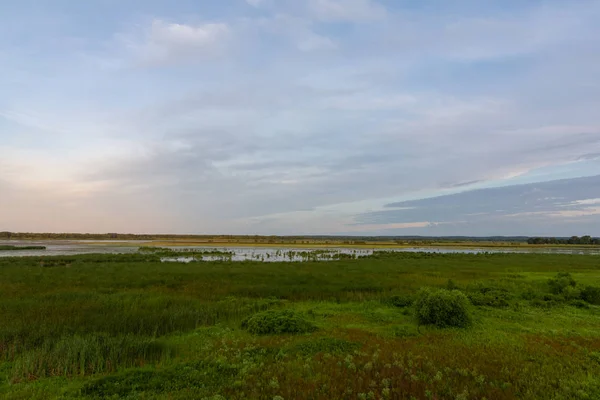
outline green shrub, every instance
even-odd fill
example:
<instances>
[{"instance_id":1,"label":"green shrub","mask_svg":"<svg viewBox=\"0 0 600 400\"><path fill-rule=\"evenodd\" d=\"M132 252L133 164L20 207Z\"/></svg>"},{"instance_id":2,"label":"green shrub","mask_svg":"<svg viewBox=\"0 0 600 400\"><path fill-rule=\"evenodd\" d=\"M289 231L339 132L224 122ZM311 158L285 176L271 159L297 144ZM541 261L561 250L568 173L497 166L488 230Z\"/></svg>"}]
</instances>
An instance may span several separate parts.
<instances>
[{"instance_id":1,"label":"green shrub","mask_svg":"<svg viewBox=\"0 0 600 400\"><path fill-rule=\"evenodd\" d=\"M419 324L428 325L434 325L440 327L466 327L470 325L472 321L470 313L470 306L469 299L461 292L457 290L449 290L443 289L433 290L424 288L419 291L415 304L415 313Z\"/></svg>"},{"instance_id":2,"label":"green shrub","mask_svg":"<svg viewBox=\"0 0 600 400\"><path fill-rule=\"evenodd\" d=\"M521 295L521 298L525 300L533 300L538 298L541 297L541 293L537 291L530 287L531 288L527 288Z\"/></svg>"},{"instance_id":3,"label":"green shrub","mask_svg":"<svg viewBox=\"0 0 600 400\"><path fill-rule=\"evenodd\" d=\"M590 305L586 302L582 300L578 299L574 299L576 300L571 300L569 303L569 305L573 306L573 307L585 309L590 308Z\"/></svg>"},{"instance_id":4,"label":"green shrub","mask_svg":"<svg viewBox=\"0 0 600 400\"><path fill-rule=\"evenodd\" d=\"M242 323L242 327L251 333L259 335L278 334L286 334L284 333L295 334L306 333L315 331L316 327L300 315L291 310L285 310L281 311L275 310L270 310L264 312L258 313L246 319Z\"/></svg>"},{"instance_id":5,"label":"green shrub","mask_svg":"<svg viewBox=\"0 0 600 400\"><path fill-rule=\"evenodd\" d=\"M468 297L473 305L480 306L485 306L501 308L507 307L509 306L509 302L514 296L506 290L496 287L482 286L476 286L475 291L468 294Z\"/></svg>"},{"instance_id":6,"label":"green shrub","mask_svg":"<svg viewBox=\"0 0 600 400\"><path fill-rule=\"evenodd\" d=\"M450 279L447 281L446 288L448 290L458 290L459 288L456 284L452 279Z\"/></svg>"},{"instance_id":7,"label":"green shrub","mask_svg":"<svg viewBox=\"0 0 600 400\"><path fill-rule=\"evenodd\" d=\"M576 282L569 273L565 272L559 272L553 279L549 279L548 283L550 290L553 294L562 294L568 286L574 287L576 286Z\"/></svg>"},{"instance_id":8,"label":"green shrub","mask_svg":"<svg viewBox=\"0 0 600 400\"><path fill-rule=\"evenodd\" d=\"M600 288L598 287L590 286L586 286L581 292L581 299L591 304L598 305L600 305Z\"/></svg>"},{"instance_id":9,"label":"green shrub","mask_svg":"<svg viewBox=\"0 0 600 400\"><path fill-rule=\"evenodd\" d=\"M530 302L531 305L535 307L549 309L553 307L555 307L563 303L564 303L564 298L563 298L559 296L547 295L542 298L538 298L534 299Z\"/></svg>"},{"instance_id":10,"label":"green shrub","mask_svg":"<svg viewBox=\"0 0 600 400\"><path fill-rule=\"evenodd\" d=\"M411 306L414 302L414 297L405 295L394 295L389 298L384 300L385 303L393 306L402 308Z\"/></svg>"},{"instance_id":11,"label":"green shrub","mask_svg":"<svg viewBox=\"0 0 600 400\"><path fill-rule=\"evenodd\" d=\"M354 352L362 346L358 343L334 338L322 338L317 340L312 340L295 345L291 350L306 355L312 355L320 353L327 353L336 355L340 355Z\"/></svg>"},{"instance_id":12,"label":"green shrub","mask_svg":"<svg viewBox=\"0 0 600 400\"><path fill-rule=\"evenodd\" d=\"M562 294L566 300L576 300L581 299L581 291L582 290L577 287L573 286L568 286L563 290Z\"/></svg>"}]
</instances>

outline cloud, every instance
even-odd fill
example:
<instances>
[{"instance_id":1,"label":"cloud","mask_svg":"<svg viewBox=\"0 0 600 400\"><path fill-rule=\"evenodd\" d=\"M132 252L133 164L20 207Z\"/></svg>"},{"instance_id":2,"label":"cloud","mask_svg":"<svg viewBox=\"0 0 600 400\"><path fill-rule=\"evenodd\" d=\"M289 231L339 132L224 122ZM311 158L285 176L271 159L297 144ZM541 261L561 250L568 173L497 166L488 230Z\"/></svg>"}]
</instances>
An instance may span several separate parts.
<instances>
[{"instance_id":1,"label":"cloud","mask_svg":"<svg viewBox=\"0 0 600 400\"><path fill-rule=\"evenodd\" d=\"M316 17L324 21L338 21L361 22L377 20L386 17L387 13L386 9L376 1L370 0L309 0L309 7Z\"/></svg>"},{"instance_id":2,"label":"cloud","mask_svg":"<svg viewBox=\"0 0 600 400\"><path fill-rule=\"evenodd\" d=\"M588 218L588 222L600 220L599 196L600 192L600 175L588 177L545 182L466 191L461 193L388 204L383 210L361 214L355 218L359 226L363 224L368 226L379 225L417 223L426 218L434 225L439 223L456 228L459 224L460 232L475 231L483 224L488 223L487 235L494 234L496 224L514 224L514 229L507 234L518 234L520 229L527 227L523 232L534 234L540 225L550 225L561 226L581 223L583 218ZM561 234L558 230L546 233L556 235ZM599 229L594 229L594 234L598 234Z\"/></svg>"},{"instance_id":3,"label":"cloud","mask_svg":"<svg viewBox=\"0 0 600 400\"><path fill-rule=\"evenodd\" d=\"M254 7L258 7L262 5L263 4L265 0L245 0L248 4Z\"/></svg>"},{"instance_id":4,"label":"cloud","mask_svg":"<svg viewBox=\"0 0 600 400\"><path fill-rule=\"evenodd\" d=\"M0 220L25 218L33 207L53 213L71 212L84 222L69 221L67 227L106 227L111 222L126 230L156 227L158 231L255 233L422 232L464 233L526 231L536 233L588 227L596 217L592 200L600 197L596 192L571 198L560 207L526 208L504 192L484 192L477 202L495 207L457 207L449 197L446 203L427 208L421 203L397 209L380 207L408 198L428 197L462 189L537 179L536 171L546 171L543 178L584 176L600 173L600 99L598 90L600 53L596 22L599 8L592 1L566 7L558 3L512 3L502 12L495 12L488 3L467 9L456 3L441 10L386 2L388 8L368 1L280 1L262 1L259 10L215 4L202 10L180 3L166 10L151 2L119 12L103 8L102 27L89 26L77 16L64 21L65 29L47 40L57 43L73 31L82 36L76 45L57 53L40 45L38 31L1 52L0 71L6 84L0 96L0 177L13 199L0 204ZM558 197L560 191L573 191L565 185L546 197ZM146 225L143 217L162 221ZM125 33L114 34L125 26L133 27ZM61 222L42 219L55 228ZM0 22L10 18L0 11ZM139 15L157 16L141 21ZM109 216L117 209L121 216Z\"/></svg>"},{"instance_id":5,"label":"cloud","mask_svg":"<svg viewBox=\"0 0 600 400\"><path fill-rule=\"evenodd\" d=\"M160 19L154 19L144 33L141 39L134 39L124 36L129 48L136 53L138 58L142 64L151 65L166 65L175 64L186 61L196 61L209 59L221 55L231 34L231 28L225 23L206 23L193 25L189 24L167 22Z\"/></svg>"},{"instance_id":6,"label":"cloud","mask_svg":"<svg viewBox=\"0 0 600 400\"><path fill-rule=\"evenodd\" d=\"M280 36L292 42L295 48L303 52L309 52L323 50L332 50L338 47L337 43L331 38L325 35L317 33L313 23L307 19L295 16L284 14L277 14L271 17L259 19L250 23L250 26L256 26L263 35L261 38L265 38L264 34L272 38L272 35Z\"/></svg>"}]
</instances>

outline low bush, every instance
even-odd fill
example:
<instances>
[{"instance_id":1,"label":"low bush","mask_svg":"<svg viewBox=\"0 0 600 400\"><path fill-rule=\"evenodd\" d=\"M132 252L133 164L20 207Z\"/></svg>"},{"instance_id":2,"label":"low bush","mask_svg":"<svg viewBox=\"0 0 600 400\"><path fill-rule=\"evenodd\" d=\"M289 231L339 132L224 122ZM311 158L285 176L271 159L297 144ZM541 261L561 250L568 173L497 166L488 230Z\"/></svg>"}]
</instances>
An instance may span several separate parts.
<instances>
[{"instance_id":1,"label":"low bush","mask_svg":"<svg viewBox=\"0 0 600 400\"><path fill-rule=\"evenodd\" d=\"M351 353L357 350L362 346L358 343L334 338L322 338L317 340L313 340L297 344L291 350L304 355L314 355L320 353L327 353L335 355L341 355Z\"/></svg>"},{"instance_id":2,"label":"low bush","mask_svg":"<svg viewBox=\"0 0 600 400\"><path fill-rule=\"evenodd\" d=\"M583 300L591 304L598 305L600 305L600 287L588 286L586 286L581 292L580 296L582 300Z\"/></svg>"},{"instance_id":3,"label":"low bush","mask_svg":"<svg viewBox=\"0 0 600 400\"><path fill-rule=\"evenodd\" d=\"M574 307L579 308L585 309L590 308L590 305L586 302L582 300L578 299L574 300L569 301L569 305Z\"/></svg>"},{"instance_id":4,"label":"low bush","mask_svg":"<svg viewBox=\"0 0 600 400\"><path fill-rule=\"evenodd\" d=\"M411 306L414 302L414 298L413 296L403 295L395 295L383 300L383 302L392 306L402 308Z\"/></svg>"},{"instance_id":5,"label":"low bush","mask_svg":"<svg viewBox=\"0 0 600 400\"><path fill-rule=\"evenodd\" d=\"M484 306L502 308L509 306L509 300L513 299L513 295L505 289L497 287L479 284L469 288L470 291L467 295L473 305L478 306Z\"/></svg>"},{"instance_id":6,"label":"low bush","mask_svg":"<svg viewBox=\"0 0 600 400\"><path fill-rule=\"evenodd\" d=\"M576 300L581 299L581 289L577 287L573 286L568 286L563 290L562 295L566 300Z\"/></svg>"},{"instance_id":7,"label":"low bush","mask_svg":"<svg viewBox=\"0 0 600 400\"><path fill-rule=\"evenodd\" d=\"M549 309L558 306L563 303L564 303L564 299L562 298L555 299L551 296L550 295L548 296L544 296L544 298L538 298L534 299L530 302L531 306L540 308Z\"/></svg>"},{"instance_id":8,"label":"low bush","mask_svg":"<svg viewBox=\"0 0 600 400\"><path fill-rule=\"evenodd\" d=\"M313 324L306 320L300 315L291 310L271 310L258 313L242 321L242 328L251 333L259 335L280 334L297 334L313 332L317 329Z\"/></svg>"},{"instance_id":9,"label":"low bush","mask_svg":"<svg viewBox=\"0 0 600 400\"><path fill-rule=\"evenodd\" d=\"M472 321L470 313L470 303L468 298L461 292L457 290L449 290L443 289L433 290L424 288L419 291L415 304L415 313L418 323L424 325L434 325L438 327L466 327L470 325Z\"/></svg>"},{"instance_id":10,"label":"low bush","mask_svg":"<svg viewBox=\"0 0 600 400\"><path fill-rule=\"evenodd\" d=\"M562 293L569 287L576 287L576 282L569 273L565 272L560 272L553 278L548 280L548 284L552 293L557 295Z\"/></svg>"}]
</instances>

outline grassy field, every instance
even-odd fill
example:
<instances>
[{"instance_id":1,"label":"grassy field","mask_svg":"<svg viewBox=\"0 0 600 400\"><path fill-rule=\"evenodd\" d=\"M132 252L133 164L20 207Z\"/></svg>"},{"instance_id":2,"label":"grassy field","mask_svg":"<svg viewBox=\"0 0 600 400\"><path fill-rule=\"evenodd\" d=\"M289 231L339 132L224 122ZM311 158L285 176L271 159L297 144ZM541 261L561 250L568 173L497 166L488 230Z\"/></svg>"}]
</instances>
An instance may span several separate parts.
<instances>
[{"instance_id":1,"label":"grassy field","mask_svg":"<svg viewBox=\"0 0 600 400\"><path fill-rule=\"evenodd\" d=\"M290 263L229 262L161 263L158 255L151 252L127 255L96 255L0 259L0 399L94 398L99 399L263 399L600 399L600 308L596 288L600 285L600 257L538 254L466 254L378 253L367 258L322 262ZM415 300L422 287L455 289L467 295L472 322L465 328L441 328L417 323Z\"/></svg>"}]
</instances>

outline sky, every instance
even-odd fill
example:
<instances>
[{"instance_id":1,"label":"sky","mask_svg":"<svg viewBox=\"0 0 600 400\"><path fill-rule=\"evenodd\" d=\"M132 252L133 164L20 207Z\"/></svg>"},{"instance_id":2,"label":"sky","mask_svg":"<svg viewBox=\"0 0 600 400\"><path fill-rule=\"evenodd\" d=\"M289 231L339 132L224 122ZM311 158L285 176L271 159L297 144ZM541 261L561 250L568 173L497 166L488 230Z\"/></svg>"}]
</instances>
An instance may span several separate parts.
<instances>
[{"instance_id":1,"label":"sky","mask_svg":"<svg viewBox=\"0 0 600 400\"><path fill-rule=\"evenodd\" d=\"M319 235L522 235L543 236L600 235L600 0L451 0L177 0L22 0L0 2L0 231Z\"/></svg>"}]
</instances>

